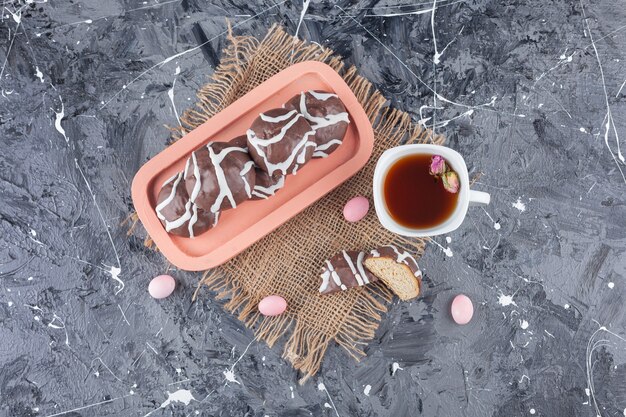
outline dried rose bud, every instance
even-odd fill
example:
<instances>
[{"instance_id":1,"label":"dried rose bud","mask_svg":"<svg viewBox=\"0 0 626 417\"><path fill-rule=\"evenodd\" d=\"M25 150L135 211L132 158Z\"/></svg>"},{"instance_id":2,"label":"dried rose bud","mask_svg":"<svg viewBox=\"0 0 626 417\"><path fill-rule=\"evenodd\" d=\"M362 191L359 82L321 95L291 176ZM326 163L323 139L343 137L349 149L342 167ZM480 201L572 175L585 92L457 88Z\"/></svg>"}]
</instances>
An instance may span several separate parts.
<instances>
[{"instance_id":1,"label":"dried rose bud","mask_svg":"<svg viewBox=\"0 0 626 417\"><path fill-rule=\"evenodd\" d=\"M447 171L442 177L443 184L446 191L453 193L457 193L460 187L458 175L453 171Z\"/></svg>"},{"instance_id":2,"label":"dried rose bud","mask_svg":"<svg viewBox=\"0 0 626 417\"><path fill-rule=\"evenodd\" d=\"M446 166L445 159L441 156L437 155L433 155L431 159L430 170L430 174L435 176L444 174L446 171Z\"/></svg>"}]
</instances>

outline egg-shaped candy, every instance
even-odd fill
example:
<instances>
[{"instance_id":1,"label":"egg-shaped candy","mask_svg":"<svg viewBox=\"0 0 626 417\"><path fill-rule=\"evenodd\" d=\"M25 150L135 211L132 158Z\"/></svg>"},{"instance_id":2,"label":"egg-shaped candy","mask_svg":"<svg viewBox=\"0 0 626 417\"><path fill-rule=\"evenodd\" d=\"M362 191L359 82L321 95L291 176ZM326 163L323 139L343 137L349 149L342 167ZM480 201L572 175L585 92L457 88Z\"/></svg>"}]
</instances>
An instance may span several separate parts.
<instances>
[{"instance_id":1,"label":"egg-shaped candy","mask_svg":"<svg viewBox=\"0 0 626 417\"><path fill-rule=\"evenodd\" d=\"M272 295L264 298L259 302L258 307L260 313L265 316L276 316L281 314L285 312L287 308L287 304L286 300L282 297L277 295Z\"/></svg>"},{"instance_id":2,"label":"egg-shaped candy","mask_svg":"<svg viewBox=\"0 0 626 417\"><path fill-rule=\"evenodd\" d=\"M473 304L470 298L463 294L458 294L453 300L451 304L451 314L453 319L457 324L464 325L470 322L473 316L474 309Z\"/></svg>"},{"instance_id":3,"label":"egg-shaped candy","mask_svg":"<svg viewBox=\"0 0 626 417\"><path fill-rule=\"evenodd\" d=\"M364 218L367 214L369 209L369 200L362 196L358 196L349 200L345 205L343 211L344 218L349 222L355 222L359 221Z\"/></svg>"},{"instance_id":4,"label":"egg-shaped candy","mask_svg":"<svg viewBox=\"0 0 626 417\"><path fill-rule=\"evenodd\" d=\"M169 275L159 275L151 280L148 287L149 294L156 299L162 299L167 297L171 295L175 288L176 283L173 277Z\"/></svg>"}]
</instances>

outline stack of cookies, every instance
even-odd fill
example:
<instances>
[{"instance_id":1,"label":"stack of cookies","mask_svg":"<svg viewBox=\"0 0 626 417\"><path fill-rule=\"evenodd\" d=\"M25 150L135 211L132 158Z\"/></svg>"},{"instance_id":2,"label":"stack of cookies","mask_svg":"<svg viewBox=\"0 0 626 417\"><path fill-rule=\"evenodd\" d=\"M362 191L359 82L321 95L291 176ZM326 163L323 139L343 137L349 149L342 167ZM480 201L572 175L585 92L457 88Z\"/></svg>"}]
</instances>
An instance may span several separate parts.
<instances>
[{"instance_id":1,"label":"stack of cookies","mask_svg":"<svg viewBox=\"0 0 626 417\"><path fill-rule=\"evenodd\" d=\"M326 157L341 145L350 121L344 105L336 94L320 91L307 91L296 95L280 108L272 109L260 114L244 135L235 138L227 142L211 142L193 152L186 162L184 171L173 176L164 183L157 198L156 214L168 233L180 236L193 238L216 226L221 212L233 208L249 199L255 200L269 198L284 186L286 177L291 174L296 175L299 169L312 159Z\"/></svg>"}]
</instances>

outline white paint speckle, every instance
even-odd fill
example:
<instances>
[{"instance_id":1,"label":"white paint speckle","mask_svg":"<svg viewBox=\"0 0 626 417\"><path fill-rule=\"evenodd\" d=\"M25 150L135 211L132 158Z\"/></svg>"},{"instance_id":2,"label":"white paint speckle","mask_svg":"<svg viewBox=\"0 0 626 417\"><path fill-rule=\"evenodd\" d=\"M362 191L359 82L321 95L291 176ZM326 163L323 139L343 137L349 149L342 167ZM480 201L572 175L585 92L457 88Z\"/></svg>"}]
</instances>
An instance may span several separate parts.
<instances>
[{"instance_id":1,"label":"white paint speckle","mask_svg":"<svg viewBox=\"0 0 626 417\"><path fill-rule=\"evenodd\" d=\"M447 236L449 237L446 237L446 241L447 243L451 243L452 240L451 237Z\"/></svg>"},{"instance_id":2,"label":"white paint speckle","mask_svg":"<svg viewBox=\"0 0 626 417\"><path fill-rule=\"evenodd\" d=\"M290 395L293 400L295 398L293 386L290 386L289 388L291 392Z\"/></svg>"},{"instance_id":3,"label":"white paint speckle","mask_svg":"<svg viewBox=\"0 0 626 417\"><path fill-rule=\"evenodd\" d=\"M325 402L324 405L325 408L327 408L331 409L333 407L327 402Z\"/></svg>"},{"instance_id":4,"label":"white paint speckle","mask_svg":"<svg viewBox=\"0 0 626 417\"><path fill-rule=\"evenodd\" d=\"M11 301L10 302L9 300L8 305L10 308L13 304L13 302Z\"/></svg>"},{"instance_id":5,"label":"white paint speckle","mask_svg":"<svg viewBox=\"0 0 626 417\"><path fill-rule=\"evenodd\" d=\"M36 67L35 76L39 79L41 83L44 83L43 74L38 67L37 65Z\"/></svg>"},{"instance_id":6,"label":"white paint speckle","mask_svg":"<svg viewBox=\"0 0 626 417\"><path fill-rule=\"evenodd\" d=\"M623 412L623 415L626 416L626 407Z\"/></svg>"},{"instance_id":7,"label":"white paint speckle","mask_svg":"<svg viewBox=\"0 0 626 417\"><path fill-rule=\"evenodd\" d=\"M162 403L160 407L162 409L167 407L171 404L176 402L181 403L185 405L189 405L191 401L195 399L189 390L181 389L172 393L167 392L168 396L167 400Z\"/></svg>"},{"instance_id":8,"label":"white paint speckle","mask_svg":"<svg viewBox=\"0 0 626 417\"><path fill-rule=\"evenodd\" d=\"M119 278L119 276L121 272L121 268L113 266L111 266L109 272L113 280L117 281L119 283L118 288L118 290L114 293L117 294L123 289L125 285L123 281Z\"/></svg>"},{"instance_id":9,"label":"white paint speckle","mask_svg":"<svg viewBox=\"0 0 626 417\"><path fill-rule=\"evenodd\" d=\"M581 127L579 128L580 132L584 133L588 133L586 129L583 127Z\"/></svg>"},{"instance_id":10,"label":"white paint speckle","mask_svg":"<svg viewBox=\"0 0 626 417\"><path fill-rule=\"evenodd\" d=\"M27 278L28 281L32 281L34 278L31 276Z\"/></svg>"},{"instance_id":11,"label":"white paint speckle","mask_svg":"<svg viewBox=\"0 0 626 417\"><path fill-rule=\"evenodd\" d=\"M364 389L364 393L367 397L368 396L370 395L371 387L372 389L371 385L366 385Z\"/></svg>"},{"instance_id":12,"label":"white paint speckle","mask_svg":"<svg viewBox=\"0 0 626 417\"><path fill-rule=\"evenodd\" d=\"M590 396L590 392L589 388L585 388L585 393L588 397Z\"/></svg>"},{"instance_id":13,"label":"white paint speckle","mask_svg":"<svg viewBox=\"0 0 626 417\"><path fill-rule=\"evenodd\" d=\"M230 369L223 372L225 378L228 382L232 382L236 383L240 385L240 382L236 380L234 372L232 369Z\"/></svg>"},{"instance_id":14,"label":"white paint speckle","mask_svg":"<svg viewBox=\"0 0 626 417\"><path fill-rule=\"evenodd\" d=\"M570 305L569 304L565 304L564 306L564 310L565 308L566 310L570 308Z\"/></svg>"},{"instance_id":15,"label":"white paint speckle","mask_svg":"<svg viewBox=\"0 0 626 417\"><path fill-rule=\"evenodd\" d=\"M453 252L452 252L451 248L448 247L443 249L444 254L448 257L452 257L453 256Z\"/></svg>"},{"instance_id":16,"label":"white paint speckle","mask_svg":"<svg viewBox=\"0 0 626 417\"><path fill-rule=\"evenodd\" d=\"M5 10L7 10L15 22L16 23L19 25L21 23L21 19L22 17L21 12L22 8L21 8L15 12L13 12L7 8L5 6Z\"/></svg>"},{"instance_id":17,"label":"white paint speckle","mask_svg":"<svg viewBox=\"0 0 626 417\"><path fill-rule=\"evenodd\" d=\"M326 387L325 387L324 383L320 382L318 385L318 390L321 391L326 391Z\"/></svg>"},{"instance_id":18,"label":"white paint speckle","mask_svg":"<svg viewBox=\"0 0 626 417\"><path fill-rule=\"evenodd\" d=\"M524 203L521 201L521 197L518 197L517 201L514 203L512 203L512 206L521 212L522 212L526 211L526 207Z\"/></svg>"},{"instance_id":19,"label":"white paint speckle","mask_svg":"<svg viewBox=\"0 0 626 417\"><path fill-rule=\"evenodd\" d=\"M494 225L494 229L496 230L500 230L501 228L501 226L499 222L495 222Z\"/></svg>"},{"instance_id":20,"label":"white paint speckle","mask_svg":"<svg viewBox=\"0 0 626 417\"><path fill-rule=\"evenodd\" d=\"M531 415L534 415L536 412L537 411L533 408L531 408L529 412L530 412Z\"/></svg>"},{"instance_id":21,"label":"white paint speckle","mask_svg":"<svg viewBox=\"0 0 626 417\"><path fill-rule=\"evenodd\" d=\"M405 370L396 362L395 361L392 365L392 376L399 370Z\"/></svg>"},{"instance_id":22,"label":"white paint speckle","mask_svg":"<svg viewBox=\"0 0 626 417\"><path fill-rule=\"evenodd\" d=\"M176 373L180 375L182 373L182 369L180 368L176 368Z\"/></svg>"},{"instance_id":23,"label":"white paint speckle","mask_svg":"<svg viewBox=\"0 0 626 417\"><path fill-rule=\"evenodd\" d=\"M34 320L36 321L40 321L40 317L38 316L34 316Z\"/></svg>"},{"instance_id":24,"label":"white paint speckle","mask_svg":"<svg viewBox=\"0 0 626 417\"><path fill-rule=\"evenodd\" d=\"M55 128L64 138L67 144L69 144L69 138L68 138L64 129L61 124L61 122L65 115L64 112L64 105L62 101L61 102L61 108L60 112L55 112Z\"/></svg>"},{"instance_id":25,"label":"white paint speckle","mask_svg":"<svg viewBox=\"0 0 626 417\"><path fill-rule=\"evenodd\" d=\"M498 302L501 306L506 306L513 305L517 306L516 304L513 300L513 295L506 295L502 293L499 295Z\"/></svg>"},{"instance_id":26,"label":"white paint speckle","mask_svg":"<svg viewBox=\"0 0 626 417\"><path fill-rule=\"evenodd\" d=\"M529 325L528 321L524 320L520 320L520 327L525 330L526 329L530 326Z\"/></svg>"},{"instance_id":27,"label":"white paint speckle","mask_svg":"<svg viewBox=\"0 0 626 417\"><path fill-rule=\"evenodd\" d=\"M610 289L613 289L615 284L613 283L615 282L610 282L607 284Z\"/></svg>"}]
</instances>

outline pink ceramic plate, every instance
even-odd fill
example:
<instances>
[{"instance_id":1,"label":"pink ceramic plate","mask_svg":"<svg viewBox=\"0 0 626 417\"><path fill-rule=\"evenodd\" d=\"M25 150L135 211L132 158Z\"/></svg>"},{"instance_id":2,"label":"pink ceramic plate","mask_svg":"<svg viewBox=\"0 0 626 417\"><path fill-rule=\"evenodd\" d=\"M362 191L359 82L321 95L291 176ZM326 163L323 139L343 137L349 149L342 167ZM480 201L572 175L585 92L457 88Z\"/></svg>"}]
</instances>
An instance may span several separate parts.
<instances>
[{"instance_id":1,"label":"pink ceramic plate","mask_svg":"<svg viewBox=\"0 0 626 417\"><path fill-rule=\"evenodd\" d=\"M147 162L134 177L132 188L132 198L139 217L153 241L171 263L184 270L205 270L226 262L281 225L355 174L368 160L372 152L374 136L371 124L364 110L344 80L329 65L311 61L294 65L272 77ZM216 227L193 239L168 234L158 219L154 210L158 193L163 183L177 172L182 171L185 163L191 152L210 141L226 141L245 133L259 113L279 107L295 95L306 90L323 90L333 92L339 96L350 115L351 121L342 145L327 158L311 160L294 175L287 176L284 188L268 199L245 202L234 209L223 212Z\"/></svg>"}]
</instances>

